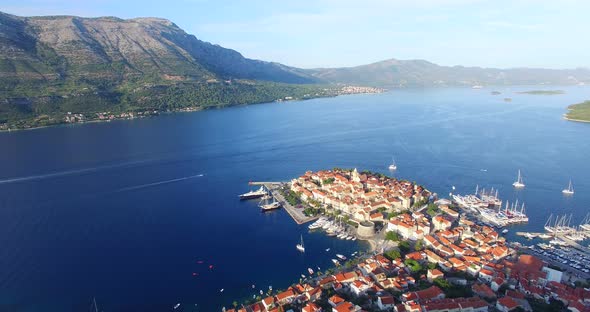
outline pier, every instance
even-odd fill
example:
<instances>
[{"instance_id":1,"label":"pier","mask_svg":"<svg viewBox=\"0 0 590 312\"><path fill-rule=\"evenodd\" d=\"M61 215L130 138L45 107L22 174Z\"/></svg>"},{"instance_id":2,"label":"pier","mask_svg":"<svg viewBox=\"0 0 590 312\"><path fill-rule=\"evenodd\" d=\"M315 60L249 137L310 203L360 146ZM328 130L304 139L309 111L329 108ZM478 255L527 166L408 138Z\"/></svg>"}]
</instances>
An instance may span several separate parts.
<instances>
[{"instance_id":1,"label":"pier","mask_svg":"<svg viewBox=\"0 0 590 312\"><path fill-rule=\"evenodd\" d=\"M299 209L293 206L287 202L279 190L282 185L289 184L286 182L249 182L250 185L261 185L268 189L271 195L277 201L281 204L281 205L293 219L299 225L315 220L319 218L319 216L308 217L303 213L303 209Z\"/></svg>"}]
</instances>

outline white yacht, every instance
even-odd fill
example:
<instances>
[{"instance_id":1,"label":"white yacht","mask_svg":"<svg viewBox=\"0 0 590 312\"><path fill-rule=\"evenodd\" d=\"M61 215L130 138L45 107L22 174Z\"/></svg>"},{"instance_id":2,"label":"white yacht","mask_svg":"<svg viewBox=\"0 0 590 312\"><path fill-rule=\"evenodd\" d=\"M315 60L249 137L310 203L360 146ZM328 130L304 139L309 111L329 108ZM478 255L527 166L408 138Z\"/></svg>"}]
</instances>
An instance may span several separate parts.
<instances>
[{"instance_id":1,"label":"white yacht","mask_svg":"<svg viewBox=\"0 0 590 312\"><path fill-rule=\"evenodd\" d=\"M392 158L392 162L389 166L389 168L388 166L389 170L393 170L392 171L397 169L397 166L393 157Z\"/></svg>"},{"instance_id":2,"label":"white yacht","mask_svg":"<svg viewBox=\"0 0 590 312\"><path fill-rule=\"evenodd\" d=\"M305 249L302 237L301 235L301 240L300 244L297 244L296 246L297 250L303 253L305 252Z\"/></svg>"},{"instance_id":3,"label":"white yacht","mask_svg":"<svg viewBox=\"0 0 590 312\"><path fill-rule=\"evenodd\" d=\"M246 193L239 195L239 197L241 200L257 198L262 197L268 194L263 185L258 190L254 191L250 191Z\"/></svg>"},{"instance_id":4,"label":"white yacht","mask_svg":"<svg viewBox=\"0 0 590 312\"><path fill-rule=\"evenodd\" d=\"M522 177L520 170L518 170L518 174L517 179L513 184L514 187L517 188L523 188L525 187L525 183L524 185Z\"/></svg>"},{"instance_id":5,"label":"white yacht","mask_svg":"<svg viewBox=\"0 0 590 312\"><path fill-rule=\"evenodd\" d=\"M562 190L562 193L565 195L573 195L574 193L574 191L571 180L570 178L569 184L567 188Z\"/></svg>"}]
</instances>

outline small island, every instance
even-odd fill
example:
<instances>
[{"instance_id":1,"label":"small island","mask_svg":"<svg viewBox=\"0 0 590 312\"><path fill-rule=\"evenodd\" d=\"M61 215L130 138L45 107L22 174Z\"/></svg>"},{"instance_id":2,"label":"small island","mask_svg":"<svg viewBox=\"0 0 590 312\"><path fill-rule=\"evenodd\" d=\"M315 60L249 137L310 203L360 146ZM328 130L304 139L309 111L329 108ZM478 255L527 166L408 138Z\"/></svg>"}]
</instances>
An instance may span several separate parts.
<instances>
[{"instance_id":1,"label":"small island","mask_svg":"<svg viewBox=\"0 0 590 312\"><path fill-rule=\"evenodd\" d=\"M568 112L564 115L564 119L571 121L582 122L590 122L590 100L584 102L576 104L570 105L568 108Z\"/></svg>"},{"instance_id":2,"label":"small island","mask_svg":"<svg viewBox=\"0 0 590 312\"><path fill-rule=\"evenodd\" d=\"M531 90L529 91L516 92L519 94L542 95L556 95L563 94L566 92L562 90Z\"/></svg>"}]
</instances>

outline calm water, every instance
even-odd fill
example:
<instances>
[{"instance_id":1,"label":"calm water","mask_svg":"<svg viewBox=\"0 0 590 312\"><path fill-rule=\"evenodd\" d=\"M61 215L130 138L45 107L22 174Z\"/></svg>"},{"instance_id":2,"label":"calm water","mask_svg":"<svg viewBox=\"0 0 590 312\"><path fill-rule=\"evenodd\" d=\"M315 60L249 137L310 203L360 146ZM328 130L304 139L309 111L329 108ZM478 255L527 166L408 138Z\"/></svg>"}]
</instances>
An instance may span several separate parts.
<instances>
[{"instance_id":1,"label":"calm water","mask_svg":"<svg viewBox=\"0 0 590 312\"><path fill-rule=\"evenodd\" d=\"M399 166L396 176L419 182L439 194L447 194L454 184L459 193L473 192L476 185L498 188L503 199L525 201L530 218L530 224L511 228L510 236L518 230L540 230L550 213L572 213L577 221L585 216L590 205L589 124L568 122L561 119L567 105L590 98L589 87L568 87L565 95L543 96L514 94L531 88L497 89L504 94L492 97L490 90L451 89L405 90L376 95L364 95L239 107L139 120L0 133L0 311L89 311L94 296L103 311L169 311L179 301L185 311L214 311L269 287L285 288L309 267L327 268L335 254L324 249L347 254L368 247L360 242L342 241L307 232L305 226L297 226L284 211L261 215L254 202L238 202L237 195L248 190L248 180L287 180L309 170L347 166L384 172L393 154ZM520 167L527 185L523 191L514 191L511 186ZM577 194L567 199L560 193L571 177ZM294 247L302 233L308 252L301 256ZM513 97L510 103L503 102L502 97Z\"/></svg>"}]
</instances>

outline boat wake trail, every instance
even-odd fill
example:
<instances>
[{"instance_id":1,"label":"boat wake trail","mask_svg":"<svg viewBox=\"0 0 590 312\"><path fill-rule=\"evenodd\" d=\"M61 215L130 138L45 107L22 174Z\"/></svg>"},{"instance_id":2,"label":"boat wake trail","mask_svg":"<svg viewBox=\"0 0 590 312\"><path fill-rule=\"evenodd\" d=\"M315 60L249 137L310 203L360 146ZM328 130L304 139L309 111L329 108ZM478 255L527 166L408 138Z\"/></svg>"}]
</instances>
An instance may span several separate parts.
<instances>
[{"instance_id":1,"label":"boat wake trail","mask_svg":"<svg viewBox=\"0 0 590 312\"><path fill-rule=\"evenodd\" d=\"M145 184L134 186L123 188L116 191L117 192L123 192L136 190L146 188L157 186L165 184L173 183L181 181L205 176L202 174L198 174L196 175L188 176L169 180L161 181Z\"/></svg>"},{"instance_id":2,"label":"boat wake trail","mask_svg":"<svg viewBox=\"0 0 590 312\"><path fill-rule=\"evenodd\" d=\"M133 166L150 162L151 161L137 161L135 162L128 162L119 164L102 166L72 170L63 171L50 173L46 174L26 176L6 179L0 180L0 184L16 183L47 179L66 176L72 175L76 175L95 172L107 169L112 169Z\"/></svg>"}]
</instances>

